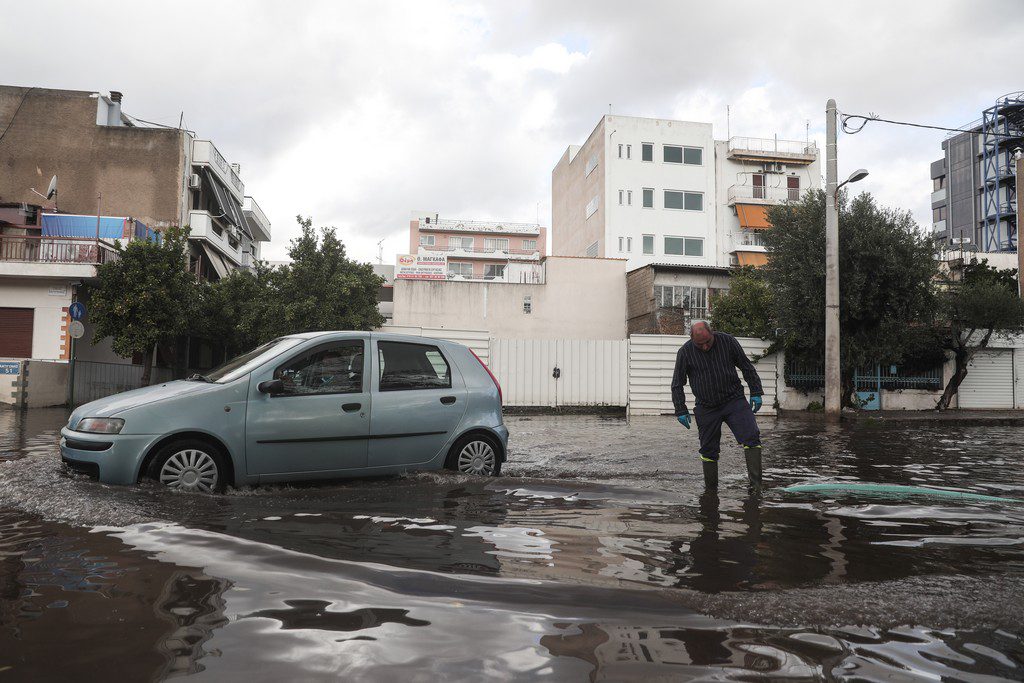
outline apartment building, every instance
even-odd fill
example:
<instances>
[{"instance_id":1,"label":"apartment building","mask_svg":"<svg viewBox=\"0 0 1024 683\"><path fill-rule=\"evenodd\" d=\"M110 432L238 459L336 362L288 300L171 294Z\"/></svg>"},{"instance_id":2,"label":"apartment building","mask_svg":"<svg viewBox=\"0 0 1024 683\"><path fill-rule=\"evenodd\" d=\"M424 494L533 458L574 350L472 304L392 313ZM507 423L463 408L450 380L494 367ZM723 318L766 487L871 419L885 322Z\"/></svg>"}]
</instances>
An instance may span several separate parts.
<instances>
[{"instance_id":1,"label":"apartment building","mask_svg":"<svg viewBox=\"0 0 1024 683\"><path fill-rule=\"evenodd\" d=\"M437 213L413 212L410 222L410 239L409 254L437 257L445 279L457 281L536 282L540 277L540 263L546 253L547 230L539 224L490 221L443 219ZM401 259L396 278L402 279Z\"/></svg>"},{"instance_id":2,"label":"apartment building","mask_svg":"<svg viewBox=\"0 0 1024 683\"><path fill-rule=\"evenodd\" d=\"M250 268L271 235L271 224L244 187L238 164L230 164L211 141L199 139L192 132L177 128L149 127L122 111L122 94L0 86L0 121L5 132L0 140L0 221L0 327L19 332L3 336L0 357L68 358L67 308L82 285L95 278L97 266L115 255L112 242L152 237L152 233L176 225L190 225L189 267L197 276L215 280L238 268ZM107 349L84 344L79 349L105 361L124 362Z\"/></svg>"},{"instance_id":3,"label":"apartment building","mask_svg":"<svg viewBox=\"0 0 1024 683\"><path fill-rule=\"evenodd\" d=\"M1024 149L1024 93L1018 92L1002 96L991 106L984 110L980 119L961 127L967 132L950 133L942 142L943 158L931 163L930 174L933 183L931 202L933 216L932 235L939 248L987 252L1013 252L1017 250L1016 186L1015 159Z\"/></svg>"}]
</instances>

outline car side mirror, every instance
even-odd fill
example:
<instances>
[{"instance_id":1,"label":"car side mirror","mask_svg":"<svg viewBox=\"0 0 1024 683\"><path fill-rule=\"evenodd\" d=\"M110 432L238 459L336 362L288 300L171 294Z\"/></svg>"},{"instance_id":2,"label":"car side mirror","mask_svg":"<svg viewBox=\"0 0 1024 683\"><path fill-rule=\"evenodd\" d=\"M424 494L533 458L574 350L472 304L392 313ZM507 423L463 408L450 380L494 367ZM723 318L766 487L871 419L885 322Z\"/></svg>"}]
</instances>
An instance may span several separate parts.
<instances>
[{"instance_id":1,"label":"car side mirror","mask_svg":"<svg viewBox=\"0 0 1024 683\"><path fill-rule=\"evenodd\" d=\"M284 384L281 379L274 379L268 380L262 382L257 385L257 390L261 393L267 394L272 396L280 394L284 392Z\"/></svg>"}]
</instances>

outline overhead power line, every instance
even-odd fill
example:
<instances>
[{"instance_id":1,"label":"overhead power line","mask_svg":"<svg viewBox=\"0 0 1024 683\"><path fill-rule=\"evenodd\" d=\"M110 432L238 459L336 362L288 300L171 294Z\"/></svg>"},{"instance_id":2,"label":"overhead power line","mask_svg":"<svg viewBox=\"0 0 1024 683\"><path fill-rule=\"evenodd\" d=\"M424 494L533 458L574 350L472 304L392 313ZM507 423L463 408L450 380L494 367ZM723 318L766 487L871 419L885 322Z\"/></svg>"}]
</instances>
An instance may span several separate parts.
<instances>
[{"instance_id":1,"label":"overhead power line","mask_svg":"<svg viewBox=\"0 0 1024 683\"><path fill-rule=\"evenodd\" d=\"M927 129L964 133L975 133L1010 139L1022 137L1017 135L958 128L884 119L872 112L868 115L840 114L841 122L843 131L848 134L857 134L870 122L874 121L896 125ZM850 125L851 120L860 120L860 125Z\"/></svg>"}]
</instances>

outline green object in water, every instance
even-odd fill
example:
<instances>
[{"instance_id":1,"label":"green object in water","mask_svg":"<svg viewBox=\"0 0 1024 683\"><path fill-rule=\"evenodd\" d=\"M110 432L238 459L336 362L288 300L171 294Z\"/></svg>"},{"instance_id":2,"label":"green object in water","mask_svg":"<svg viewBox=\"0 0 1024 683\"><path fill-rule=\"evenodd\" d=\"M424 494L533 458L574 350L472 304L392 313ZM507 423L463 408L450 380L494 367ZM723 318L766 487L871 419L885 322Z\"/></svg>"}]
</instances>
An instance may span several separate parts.
<instances>
[{"instance_id":1,"label":"green object in water","mask_svg":"<svg viewBox=\"0 0 1024 683\"><path fill-rule=\"evenodd\" d=\"M872 495L913 496L924 495L938 497L977 501L1024 503L1024 500L973 493L904 485L864 483L829 483L792 485L781 490L792 493L818 493L822 494L837 493L860 493Z\"/></svg>"}]
</instances>

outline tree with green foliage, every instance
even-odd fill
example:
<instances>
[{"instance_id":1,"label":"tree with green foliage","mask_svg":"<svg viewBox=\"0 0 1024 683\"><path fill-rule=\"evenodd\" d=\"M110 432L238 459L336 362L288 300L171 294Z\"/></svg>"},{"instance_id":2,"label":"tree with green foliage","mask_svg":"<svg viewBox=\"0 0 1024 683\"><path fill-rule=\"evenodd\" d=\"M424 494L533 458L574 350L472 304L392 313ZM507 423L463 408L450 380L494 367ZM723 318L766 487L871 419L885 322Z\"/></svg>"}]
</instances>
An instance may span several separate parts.
<instances>
[{"instance_id":1,"label":"tree with green foliage","mask_svg":"<svg viewBox=\"0 0 1024 683\"><path fill-rule=\"evenodd\" d=\"M968 373L968 367L978 351L986 349L995 331L1013 335L1024 331L1024 304L1018 294L1017 269L998 269L988 265L987 260L973 260L951 272L940 295L940 324L945 348L952 352L955 368L936 406L937 411L947 409L953 397Z\"/></svg>"},{"instance_id":2,"label":"tree with green foliage","mask_svg":"<svg viewBox=\"0 0 1024 683\"><path fill-rule=\"evenodd\" d=\"M734 271L731 276L729 289L714 297L711 309L711 320L715 329L735 336L756 337L767 340L772 339L775 334L775 327L773 311L774 302L770 286L762 271L747 266Z\"/></svg>"},{"instance_id":3,"label":"tree with green foliage","mask_svg":"<svg viewBox=\"0 0 1024 683\"><path fill-rule=\"evenodd\" d=\"M938 307L932 281L937 271L930 242L923 236L909 212L879 207L869 194L862 194L850 201L841 193L839 197L839 229L841 364L844 404L853 406L854 372L859 368L902 363L917 360L911 357L927 347L926 339L933 338L932 324ZM824 358L825 246L825 192L818 190L809 192L802 201L769 208L768 217L774 228L763 232L769 259L764 271L772 293L782 344L790 358L817 366Z\"/></svg>"},{"instance_id":4,"label":"tree with green foliage","mask_svg":"<svg viewBox=\"0 0 1024 683\"><path fill-rule=\"evenodd\" d=\"M250 350L274 337L277 329L275 321L281 317L281 307L277 291L279 274L264 261L256 261L252 271L238 269L216 282L199 287L199 314L192 332L195 336L202 337L215 341L223 346L227 358Z\"/></svg>"},{"instance_id":5,"label":"tree with green foliage","mask_svg":"<svg viewBox=\"0 0 1024 683\"><path fill-rule=\"evenodd\" d=\"M144 357L143 384L148 384L151 376L153 351L157 344L171 342L179 335L185 333L195 309L196 293L195 277L187 271L185 258L188 227L167 229L158 241L133 240L125 245L119 241L115 243L117 258L97 267L98 283L91 291L90 319L95 327L94 344L110 336L114 352L127 358L137 353Z\"/></svg>"}]
</instances>

